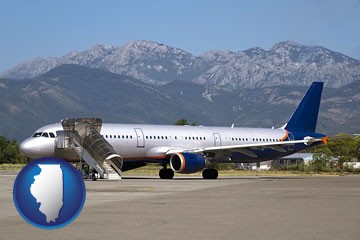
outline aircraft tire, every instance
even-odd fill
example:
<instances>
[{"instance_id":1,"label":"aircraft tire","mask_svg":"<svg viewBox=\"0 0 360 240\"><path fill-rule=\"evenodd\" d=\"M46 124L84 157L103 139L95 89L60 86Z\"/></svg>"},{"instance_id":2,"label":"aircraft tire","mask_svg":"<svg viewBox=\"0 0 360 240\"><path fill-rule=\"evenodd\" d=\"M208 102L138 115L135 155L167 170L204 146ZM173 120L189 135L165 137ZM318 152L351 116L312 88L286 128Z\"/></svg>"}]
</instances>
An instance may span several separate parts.
<instances>
[{"instance_id":1,"label":"aircraft tire","mask_svg":"<svg viewBox=\"0 0 360 240\"><path fill-rule=\"evenodd\" d=\"M93 173L91 177L93 181L97 181L96 175Z\"/></svg>"},{"instance_id":2,"label":"aircraft tire","mask_svg":"<svg viewBox=\"0 0 360 240\"><path fill-rule=\"evenodd\" d=\"M204 169L202 172L203 179L209 179L209 174L210 176L209 172L209 169Z\"/></svg>"},{"instance_id":3,"label":"aircraft tire","mask_svg":"<svg viewBox=\"0 0 360 240\"><path fill-rule=\"evenodd\" d=\"M217 169L204 169L202 173L203 178L206 179L217 179L218 177L218 173Z\"/></svg>"},{"instance_id":4,"label":"aircraft tire","mask_svg":"<svg viewBox=\"0 0 360 240\"><path fill-rule=\"evenodd\" d=\"M172 169L164 168L160 170L159 173L159 177L162 179L173 179L174 175L174 173Z\"/></svg>"},{"instance_id":5,"label":"aircraft tire","mask_svg":"<svg viewBox=\"0 0 360 240\"><path fill-rule=\"evenodd\" d=\"M218 170L216 169L211 169L211 179L217 179L218 177Z\"/></svg>"}]
</instances>

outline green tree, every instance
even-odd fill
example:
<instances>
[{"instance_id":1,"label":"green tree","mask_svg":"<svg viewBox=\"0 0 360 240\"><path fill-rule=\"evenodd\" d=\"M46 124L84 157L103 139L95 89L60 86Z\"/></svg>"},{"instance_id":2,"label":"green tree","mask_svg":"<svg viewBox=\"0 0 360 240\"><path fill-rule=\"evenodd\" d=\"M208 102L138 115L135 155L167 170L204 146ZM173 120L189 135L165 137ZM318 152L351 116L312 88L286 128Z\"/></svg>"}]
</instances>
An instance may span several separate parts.
<instances>
[{"instance_id":1,"label":"green tree","mask_svg":"<svg viewBox=\"0 0 360 240\"><path fill-rule=\"evenodd\" d=\"M190 125L195 126L198 124L194 122L191 124L185 119L180 119L176 121L175 125Z\"/></svg>"},{"instance_id":2,"label":"green tree","mask_svg":"<svg viewBox=\"0 0 360 240\"><path fill-rule=\"evenodd\" d=\"M355 153L357 161L360 161L360 136L356 136L358 137L354 138L355 144L355 150L356 148L355 152L357 153Z\"/></svg>"},{"instance_id":3,"label":"green tree","mask_svg":"<svg viewBox=\"0 0 360 240\"><path fill-rule=\"evenodd\" d=\"M331 139L328 141L328 145L321 145L316 147L310 150L314 153L314 160L321 162L320 164L316 163L316 167L314 164L314 168L318 168L321 164L321 166L327 165L333 168L332 163L333 163L332 159L338 159L338 166L342 172L344 162L350 162L354 160L359 161L360 153L360 137L355 138L351 136L344 134L340 134Z\"/></svg>"},{"instance_id":4,"label":"green tree","mask_svg":"<svg viewBox=\"0 0 360 240\"><path fill-rule=\"evenodd\" d=\"M30 160L22 154L21 153L19 149L19 145L16 140L10 141L5 138L6 137L0 136L0 164L4 164L5 163L9 164L22 163L26 163Z\"/></svg>"},{"instance_id":5,"label":"green tree","mask_svg":"<svg viewBox=\"0 0 360 240\"><path fill-rule=\"evenodd\" d=\"M328 145L320 145L316 147L315 147L312 152L314 153L313 158L314 162L312 164L313 170L316 172L325 171L329 171L334 167L332 161L334 157L332 152Z\"/></svg>"},{"instance_id":6,"label":"green tree","mask_svg":"<svg viewBox=\"0 0 360 240\"><path fill-rule=\"evenodd\" d=\"M357 153L359 148L358 143L358 141L354 138L348 137L344 134L337 135L338 138L331 141L329 141L328 146L331 151L333 156L338 159L338 163L341 170L342 170L344 162L348 162L353 160L353 159L357 157L358 153Z\"/></svg>"}]
</instances>

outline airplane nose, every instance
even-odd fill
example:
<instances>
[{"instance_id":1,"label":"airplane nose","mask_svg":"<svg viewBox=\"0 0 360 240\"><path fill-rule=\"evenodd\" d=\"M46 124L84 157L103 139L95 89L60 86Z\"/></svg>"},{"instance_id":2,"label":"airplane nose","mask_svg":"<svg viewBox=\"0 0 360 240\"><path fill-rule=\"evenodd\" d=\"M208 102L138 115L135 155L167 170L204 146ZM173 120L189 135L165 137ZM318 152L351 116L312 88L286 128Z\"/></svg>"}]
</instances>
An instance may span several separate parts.
<instances>
[{"instance_id":1,"label":"airplane nose","mask_svg":"<svg viewBox=\"0 0 360 240\"><path fill-rule=\"evenodd\" d=\"M26 140L22 141L19 147L20 148L20 152L29 157L35 152L33 152L34 146L34 144L32 144L31 139L24 139Z\"/></svg>"},{"instance_id":2,"label":"airplane nose","mask_svg":"<svg viewBox=\"0 0 360 240\"><path fill-rule=\"evenodd\" d=\"M41 157L49 157L53 156L54 152L54 139L48 138L28 138L21 142L21 143L19 147L21 152L26 156L32 159L38 158Z\"/></svg>"}]
</instances>

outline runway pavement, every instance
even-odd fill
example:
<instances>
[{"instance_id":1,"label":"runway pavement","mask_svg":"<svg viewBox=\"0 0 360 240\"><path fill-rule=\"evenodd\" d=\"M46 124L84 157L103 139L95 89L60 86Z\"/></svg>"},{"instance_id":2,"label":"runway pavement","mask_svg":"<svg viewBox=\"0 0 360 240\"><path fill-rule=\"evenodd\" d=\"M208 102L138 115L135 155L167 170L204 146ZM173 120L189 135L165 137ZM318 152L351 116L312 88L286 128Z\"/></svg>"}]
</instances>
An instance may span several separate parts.
<instances>
[{"instance_id":1,"label":"runway pavement","mask_svg":"<svg viewBox=\"0 0 360 240\"><path fill-rule=\"evenodd\" d=\"M125 239L169 239L173 240L182 239L274 239L278 240L315 239L349 239L360 240L360 176L304 177L221 177L217 180L205 180L198 178L177 177L172 180L161 180L156 178L142 177L125 178L117 182L103 181L86 181L87 197L83 211L75 221L66 227L55 230L47 230L37 229L23 220L15 209L12 198L12 189L16 174L0 171L0 239Z\"/></svg>"}]
</instances>

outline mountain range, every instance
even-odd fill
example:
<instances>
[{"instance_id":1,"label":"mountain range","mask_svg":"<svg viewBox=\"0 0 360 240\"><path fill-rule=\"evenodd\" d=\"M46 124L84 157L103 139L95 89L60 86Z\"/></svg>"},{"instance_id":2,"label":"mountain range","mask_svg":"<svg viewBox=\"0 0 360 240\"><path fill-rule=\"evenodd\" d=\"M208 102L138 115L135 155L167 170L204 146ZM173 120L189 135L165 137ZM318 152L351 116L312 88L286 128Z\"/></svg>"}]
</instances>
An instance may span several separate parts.
<instances>
[{"instance_id":1,"label":"mountain range","mask_svg":"<svg viewBox=\"0 0 360 240\"><path fill-rule=\"evenodd\" d=\"M81 52L73 51L61 57L41 57L20 64L0 75L1 78L24 79L37 77L64 64L73 64L107 71L113 73L129 76L151 85L163 85L176 80L204 85L220 87L224 89L235 90L245 88L253 88L283 85L292 85L307 86L313 81L324 81L327 87L337 88L348 84L354 81L360 80L360 61L320 46L306 46L290 41L279 42L268 50L257 47L242 51L235 52L227 51L209 51L200 56L195 56L181 49L150 41L132 41L120 47L101 45L96 45L89 49Z\"/></svg>"},{"instance_id":2,"label":"mountain range","mask_svg":"<svg viewBox=\"0 0 360 240\"><path fill-rule=\"evenodd\" d=\"M230 126L234 123L236 127L242 126L261 127L279 127L285 123L309 86L294 85L284 85L262 86L254 88L242 88L234 89L213 84L201 84L181 79L172 81L168 83L156 84L125 75L117 74L104 70L73 64L62 64L39 76L31 78L21 79L0 78L0 115L1 121L0 134L10 138L21 140L29 136L39 127L46 124L57 122L66 117L100 117L105 122L135 123L173 124L179 119L184 118L189 121L204 125ZM359 121L360 117L360 80L346 84L341 82L342 87L336 88L327 87L324 89L317 130L324 133L333 134L341 132L360 133Z\"/></svg>"}]
</instances>

